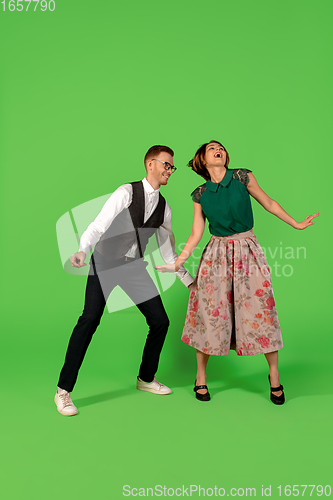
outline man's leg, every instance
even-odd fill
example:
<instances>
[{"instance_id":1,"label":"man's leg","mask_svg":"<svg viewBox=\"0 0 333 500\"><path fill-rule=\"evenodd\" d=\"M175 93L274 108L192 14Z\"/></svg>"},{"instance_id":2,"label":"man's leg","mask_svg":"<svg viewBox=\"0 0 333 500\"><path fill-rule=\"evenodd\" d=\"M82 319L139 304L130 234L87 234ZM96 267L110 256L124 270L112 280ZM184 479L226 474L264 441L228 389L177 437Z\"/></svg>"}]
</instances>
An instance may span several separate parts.
<instances>
[{"instance_id":1,"label":"man's leg","mask_svg":"<svg viewBox=\"0 0 333 500\"><path fill-rule=\"evenodd\" d=\"M139 378L146 382L152 382L157 371L160 354L162 349L169 325L169 320L166 313L160 296L159 295L143 303L137 304L137 306L140 311L145 317L149 330L143 352L142 360L139 372Z\"/></svg>"},{"instance_id":2,"label":"man's leg","mask_svg":"<svg viewBox=\"0 0 333 500\"><path fill-rule=\"evenodd\" d=\"M164 308L161 298L157 289L151 278L146 270L146 263L139 261L128 265L122 274L122 278L118 283L125 292L133 301L142 314L145 316L149 330L143 352L142 360L139 372L139 380L137 388L160 394L168 394L172 392L169 388L157 382L154 376L158 368L159 359L169 325L169 320Z\"/></svg>"},{"instance_id":3,"label":"man's leg","mask_svg":"<svg viewBox=\"0 0 333 500\"><path fill-rule=\"evenodd\" d=\"M68 392L72 391L74 386L87 349L94 333L99 325L101 317L103 313L106 301L97 275L89 275L88 277L85 298L85 303L83 312L78 321L72 333L69 343L63 367L61 371L59 380L58 387Z\"/></svg>"}]
</instances>

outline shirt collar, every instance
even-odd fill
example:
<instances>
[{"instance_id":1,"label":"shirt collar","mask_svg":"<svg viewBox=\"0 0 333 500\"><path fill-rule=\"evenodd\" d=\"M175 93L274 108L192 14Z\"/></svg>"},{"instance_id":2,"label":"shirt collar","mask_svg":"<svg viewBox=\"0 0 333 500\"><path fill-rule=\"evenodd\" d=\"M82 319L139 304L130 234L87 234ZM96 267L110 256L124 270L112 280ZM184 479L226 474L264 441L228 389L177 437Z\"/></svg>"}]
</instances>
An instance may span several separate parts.
<instances>
[{"instance_id":1,"label":"shirt collar","mask_svg":"<svg viewBox=\"0 0 333 500\"><path fill-rule=\"evenodd\" d=\"M142 181L144 189L148 194L157 193L159 193L159 189L155 190L150 184L145 177Z\"/></svg>"},{"instance_id":2,"label":"shirt collar","mask_svg":"<svg viewBox=\"0 0 333 500\"><path fill-rule=\"evenodd\" d=\"M220 184L222 187L226 187L230 182L233 174L233 171L229 169L227 169L226 173L222 180L221 179L220 183L215 183L209 180L206 183L207 188L211 191L216 193Z\"/></svg>"}]
</instances>

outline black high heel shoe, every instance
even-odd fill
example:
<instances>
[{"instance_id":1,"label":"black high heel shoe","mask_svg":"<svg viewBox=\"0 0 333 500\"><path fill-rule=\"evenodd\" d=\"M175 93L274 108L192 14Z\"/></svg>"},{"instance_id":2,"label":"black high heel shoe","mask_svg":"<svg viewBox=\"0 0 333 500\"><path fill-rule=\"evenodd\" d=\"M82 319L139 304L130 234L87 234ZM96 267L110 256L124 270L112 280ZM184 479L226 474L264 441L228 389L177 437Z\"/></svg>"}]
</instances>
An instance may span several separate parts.
<instances>
[{"instance_id":1,"label":"black high heel shoe","mask_svg":"<svg viewBox=\"0 0 333 500\"><path fill-rule=\"evenodd\" d=\"M200 401L209 401L211 398L208 389L207 385L201 385L197 386L195 381L194 391L196 394L196 398ZM207 389L207 393L203 394L196 392L201 389Z\"/></svg>"},{"instance_id":2,"label":"black high heel shoe","mask_svg":"<svg viewBox=\"0 0 333 500\"><path fill-rule=\"evenodd\" d=\"M277 405L281 405L285 403L285 396L283 391L283 387L281 384L279 387L275 388L270 387L271 391L270 396L271 401L275 404ZM281 389L282 393L280 396L278 396L272 393L275 392L280 391ZM270 384L270 375L268 375L269 382Z\"/></svg>"}]
</instances>

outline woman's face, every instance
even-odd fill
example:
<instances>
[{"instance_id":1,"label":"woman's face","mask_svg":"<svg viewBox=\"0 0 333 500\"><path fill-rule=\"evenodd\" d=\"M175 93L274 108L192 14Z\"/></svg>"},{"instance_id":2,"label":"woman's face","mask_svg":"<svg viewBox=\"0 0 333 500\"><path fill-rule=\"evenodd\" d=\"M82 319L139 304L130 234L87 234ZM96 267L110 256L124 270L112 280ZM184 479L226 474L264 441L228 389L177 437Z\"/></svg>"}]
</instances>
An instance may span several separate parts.
<instances>
[{"instance_id":1,"label":"woman's face","mask_svg":"<svg viewBox=\"0 0 333 500\"><path fill-rule=\"evenodd\" d=\"M218 166L224 166L226 162L226 158L227 158L225 149L224 148L221 144L215 142L211 142L206 146L206 150L204 159L205 159L207 169L208 168Z\"/></svg>"}]
</instances>

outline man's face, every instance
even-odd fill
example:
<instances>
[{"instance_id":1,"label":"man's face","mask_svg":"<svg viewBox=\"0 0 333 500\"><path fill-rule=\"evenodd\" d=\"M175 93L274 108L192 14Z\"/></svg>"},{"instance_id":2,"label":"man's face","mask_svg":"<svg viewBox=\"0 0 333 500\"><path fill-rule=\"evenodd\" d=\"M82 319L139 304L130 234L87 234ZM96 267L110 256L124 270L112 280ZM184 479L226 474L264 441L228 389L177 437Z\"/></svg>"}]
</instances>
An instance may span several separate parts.
<instances>
[{"instance_id":1,"label":"man's face","mask_svg":"<svg viewBox=\"0 0 333 500\"><path fill-rule=\"evenodd\" d=\"M161 185L166 185L170 176L172 175L171 169L167 170L165 168L165 164L166 162L168 167L169 165L174 166L173 158L168 152L162 152L156 155L154 160L149 160L148 163L150 168L151 174L156 181Z\"/></svg>"}]
</instances>

